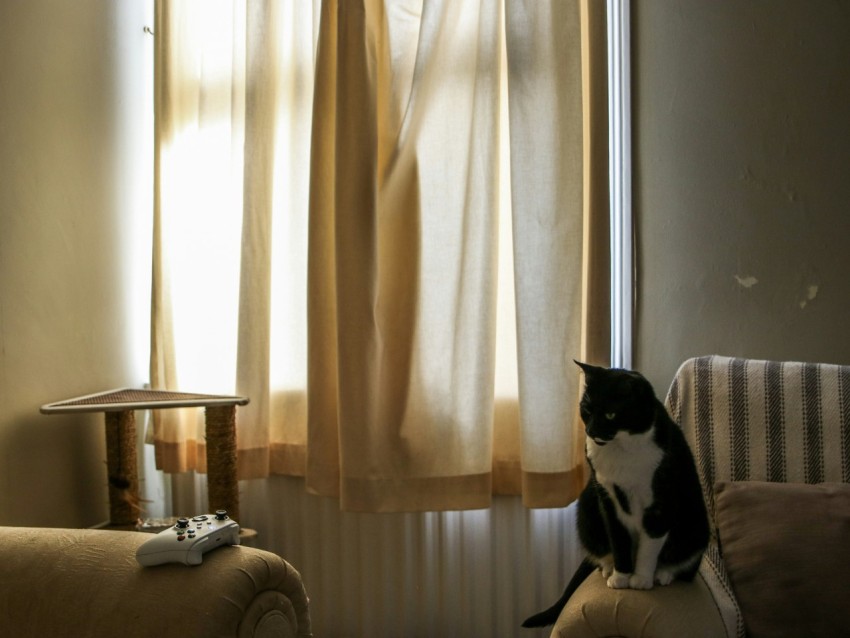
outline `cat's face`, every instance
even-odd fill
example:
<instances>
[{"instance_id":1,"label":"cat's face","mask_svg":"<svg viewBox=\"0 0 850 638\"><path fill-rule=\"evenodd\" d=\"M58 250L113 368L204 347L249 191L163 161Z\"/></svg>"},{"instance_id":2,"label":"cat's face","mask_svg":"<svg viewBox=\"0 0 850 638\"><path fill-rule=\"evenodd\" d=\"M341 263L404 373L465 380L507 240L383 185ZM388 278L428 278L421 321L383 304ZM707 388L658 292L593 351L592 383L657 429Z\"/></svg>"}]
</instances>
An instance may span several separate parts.
<instances>
[{"instance_id":1,"label":"cat's face","mask_svg":"<svg viewBox=\"0 0 850 638\"><path fill-rule=\"evenodd\" d=\"M599 445L604 445L619 436L626 436L646 432L651 426L654 419L655 402L652 388L648 381L639 373L627 370L603 368L577 362L584 372L586 384L580 405L581 418L584 422L587 436Z\"/></svg>"}]
</instances>

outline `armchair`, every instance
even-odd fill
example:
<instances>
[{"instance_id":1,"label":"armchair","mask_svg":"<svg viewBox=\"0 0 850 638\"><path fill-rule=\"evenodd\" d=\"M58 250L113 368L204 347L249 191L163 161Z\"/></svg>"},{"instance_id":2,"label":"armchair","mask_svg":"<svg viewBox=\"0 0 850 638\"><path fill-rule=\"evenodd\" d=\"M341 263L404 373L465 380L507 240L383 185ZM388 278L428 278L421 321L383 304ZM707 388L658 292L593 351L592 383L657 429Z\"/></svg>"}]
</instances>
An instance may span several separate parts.
<instances>
[{"instance_id":1,"label":"armchair","mask_svg":"<svg viewBox=\"0 0 850 638\"><path fill-rule=\"evenodd\" d=\"M667 395L666 406L683 431L694 452L713 529L711 542L694 583L677 582L648 591L609 590L598 572L591 574L570 599L552 630L551 637L587 638L620 636L725 637L847 635L850 620L845 601L850 588L849 570L830 566L850 563L845 540L850 532L850 400L850 366L768 361L711 356L686 360L677 372Z\"/></svg>"},{"instance_id":2,"label":"armchair","mask_svg":"<svg viewBox=\"0 0 850 638\"><path fill-rule=\"evenodd\" d=\"M268 637L305 638L312 637L307 596L299 573L278 555L258 549L244 546L225 546L205 554L201 565L190 567L177 563L142 568L135 559L136 548L151 537L148 533L107 530L0 527L0 635L20 638L52 636L125 637Z\"/></svg>"}]
</instances>

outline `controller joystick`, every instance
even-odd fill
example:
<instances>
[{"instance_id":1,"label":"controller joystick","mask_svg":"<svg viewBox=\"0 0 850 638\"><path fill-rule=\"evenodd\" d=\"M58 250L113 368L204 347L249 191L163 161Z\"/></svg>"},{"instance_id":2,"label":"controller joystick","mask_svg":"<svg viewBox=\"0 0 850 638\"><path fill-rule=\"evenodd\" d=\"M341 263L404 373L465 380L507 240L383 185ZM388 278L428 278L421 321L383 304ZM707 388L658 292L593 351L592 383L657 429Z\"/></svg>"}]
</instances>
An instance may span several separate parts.
<instances>
[{"instance_id":1,"label":"controller joystick","mask_svg":"<svg viewBox=\"0 0 850 638\"><path fill-rule=\"evenodd\" d=\"M239 525L228 517L225 510L218 510L215 515L209 514L198 515L191 518L180 518L174 526L170 527L155 535L138 547L136 554L137 561L144 566L151 566L167 563L182 563L188 565L201 565L203 554L222 545L240 545Z\"/></svg>"}]
</instances>

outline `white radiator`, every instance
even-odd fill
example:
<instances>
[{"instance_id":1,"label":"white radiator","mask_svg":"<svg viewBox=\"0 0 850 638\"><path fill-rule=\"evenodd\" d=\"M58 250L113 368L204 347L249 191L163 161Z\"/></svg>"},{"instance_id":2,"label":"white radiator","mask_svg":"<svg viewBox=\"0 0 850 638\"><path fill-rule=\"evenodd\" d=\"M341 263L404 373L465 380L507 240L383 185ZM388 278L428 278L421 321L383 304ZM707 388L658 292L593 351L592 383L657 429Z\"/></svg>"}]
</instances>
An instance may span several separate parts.
<instances>
[{"instance_id":1,"label":"white radiator","mask_svg":"<svg viewBox=\"0 0 850 638\"><path fill-rule=\"evenodd\" d=\"M529 631L518 627L524 618L555 601L581 559L575 531L575 505L565 509L526 510L517 497L495 497L491 509L462 512L400 514L358 514L338 512L338 501L305 494L302 479L275 477L268 480L245 481L240 484L242 524L259 531L255 545L281 555L301 572L310 599L314 635L318 638L412 638L549 636L547 630Z\"/></svg>"}]
</instances>

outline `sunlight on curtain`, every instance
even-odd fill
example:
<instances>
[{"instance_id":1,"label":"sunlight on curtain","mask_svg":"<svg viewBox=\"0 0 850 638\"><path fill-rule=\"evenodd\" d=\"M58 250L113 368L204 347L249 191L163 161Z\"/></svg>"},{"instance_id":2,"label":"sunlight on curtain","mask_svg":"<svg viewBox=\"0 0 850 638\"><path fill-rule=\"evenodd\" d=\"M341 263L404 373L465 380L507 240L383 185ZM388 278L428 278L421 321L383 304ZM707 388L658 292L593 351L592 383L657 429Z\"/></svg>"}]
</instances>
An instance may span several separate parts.
<instances>
[{"instance_id":1,"label":"sunlight on curtain","mask_svg":"<svg viewBox=\"0 0 850 638\"><path fill-rule=\"evenodd\" d=\"M252 403L239 411L240 477L261 476L299 464L287 451L304 443L306 383L306 239L314 51L317 26L313 5L305 2L161 1L157 3L157 244L155 256L152 385L213 393L245 393ZM165 471L205 470L202 414L192 410L163 412L156 417L157 462ZM269 440L286 441L269 460ZM252 237L242 232L250 225L268 236ZM246 211L252 224L242 223ZM273 165L270 176L260 173Z\"/></svg>"},{"instance_id":2,"label":"sunlight on curtain","mask_svg":"<svg viewBox=\"0 0 850 638\"><path fill-rule=\"evenodd\" d=\"M342 508L369 511L487 507L492 493L523 494L527 506L562 506L574 498L581 476L581 450L576 433L578 381L571 359L589 356L605 364L595 326L607 323L607 304L588 305L589 284L608 264L596 247L606 207L588 193L588 147L601 133L590 125L586 92L588 48L581 48L584 2L360 1L251 0L215 2L157 0L155 244L151 375L154 387L248 395L252 403L238 411L239 473L243 479L278 474L305 476L311 492L340 497ZM167 472L205 469L202 418L196 411L163 411L155 420L156 463Z\"/></svg>"},{"instance_id":3,"label":"sunlight on curtain","mask_svg":"<svg viewBox=\"0 0 850 638\"><path fill-rule=\"evenodd\" d=\"M498 228L500 55L501 12L498 3L436 2L422 4L418 39L405 39L411 20L393 21L380 2L370 3L326 3L323 9L323 27L317 73L337 94L317 93L312 181L333 194L311 199L311 249L324 256L309 265L311 287L308 415L308 486L321 494L339 496L343 508L367 511L486 507L491 496L492 440ZM400 59L413 65L412 73L381 48L384 41L405 41L417 51ZM397 76L413 78L407 93L391 89Z\"/></svg>"}]
</instances>

